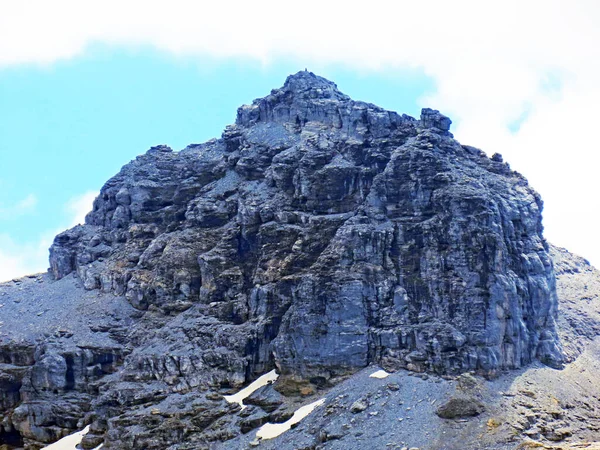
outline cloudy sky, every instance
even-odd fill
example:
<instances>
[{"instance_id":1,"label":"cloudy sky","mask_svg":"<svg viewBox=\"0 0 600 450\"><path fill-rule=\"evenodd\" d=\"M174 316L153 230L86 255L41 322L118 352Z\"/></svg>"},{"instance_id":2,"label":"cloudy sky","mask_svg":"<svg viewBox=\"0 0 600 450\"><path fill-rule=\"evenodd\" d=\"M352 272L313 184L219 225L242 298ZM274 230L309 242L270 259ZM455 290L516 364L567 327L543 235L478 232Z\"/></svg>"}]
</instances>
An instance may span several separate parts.
<instances>
[{"instance_id":1,"label":"cloudy sky","mask_svg":"<svg viewBox=\"0 0 600 450\"><path fill-rule=\"evenodd\" d=\"M217 2L177 1L26 1L0 0L0 281L47 268L47 250L55 233L82 221L102 183L118 171L120 167L155 144L167 144L176 149L220 135L224 126L234 120L236 107L281 86L287 75L305 68L335 81L341 90L355 98L416 116L422 106L437 108L454 120L452 131L461 142L481 148L490 155L499 151L513 168L524 174L545 200L544 223L548 239L600 265L600 240L595 236L600 214L596 109L600 103L600 3L595 0L444 1L330 2L306 0L294 3L269 1Z\"/></svg>"}]
</instances>

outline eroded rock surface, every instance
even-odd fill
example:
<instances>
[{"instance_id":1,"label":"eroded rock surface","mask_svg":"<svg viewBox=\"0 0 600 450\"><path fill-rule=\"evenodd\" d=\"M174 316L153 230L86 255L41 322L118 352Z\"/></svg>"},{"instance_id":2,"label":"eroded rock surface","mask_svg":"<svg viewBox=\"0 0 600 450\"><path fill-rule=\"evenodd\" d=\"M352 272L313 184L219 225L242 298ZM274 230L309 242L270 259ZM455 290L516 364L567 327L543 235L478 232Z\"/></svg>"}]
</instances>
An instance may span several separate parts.
<instances>
[{"instance_id":1,"label":"eroded rock surface","mask_svg":"<svg viewBox=\"0 0 600 450\"><path fill-rule=\"evenodd\" d=\"M154 147L128 164L104 186L84 224L58 235L50 251L51 273L58 283L76 276L88 293L122 300L133 310L130 327L122 331L111 369L94 379L96 396L85 399L77 414L85 415L93 430L83 441L86 449L104 442L105 448L160 449L198 448L236 436L243 427L270 419L261 411L243 418L221 397L276 366L282 375L281 383L298 383L298 393L306 395L372 363L391 371L400 369L449 375L472 370L486 377L539 360L557 368L563 360L556 326L557 302L553 265L542 233L540 196L498 156L489 159L482 151L456 142L449 131L451 120L434 110L424 108L420 120L349 99L333 83L306 71L287 78L284 86L238 110L236 122L220 138L175 152L165 146ZM65 383L55 395L62 399L66 386L80 393L78 375L65 375L74 367L93 367L96 356L31 356L48 341L44 336L27 340L19 354L53 390L56 382ZM23 396L21 366L11 363L0 377L5 434L15 429ZM47 442L41 431L29 439Z\"/></svg>"}]
</instances>

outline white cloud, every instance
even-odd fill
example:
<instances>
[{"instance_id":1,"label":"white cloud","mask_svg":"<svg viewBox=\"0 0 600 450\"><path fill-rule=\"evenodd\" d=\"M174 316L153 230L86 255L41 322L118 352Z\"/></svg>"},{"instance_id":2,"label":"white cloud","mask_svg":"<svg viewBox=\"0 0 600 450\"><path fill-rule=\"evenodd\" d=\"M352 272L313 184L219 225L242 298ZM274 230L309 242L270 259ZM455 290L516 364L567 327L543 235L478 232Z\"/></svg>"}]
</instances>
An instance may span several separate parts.
<instances>
[{"instance_id":1,"label":"white cloud","mask_svg":"<svg viewBox=\"0 0 600 450\"><path fill-rule=\"evenodd\" d=\"M10 235L4 233L0 235L0 282L5 281L28 274L43 272L48 266L48 249L42 247L42 239L37 244L27 243L24 244L15 242Z\"/></svg>"},{"instance_id":2,"label":"white cloud","mask_svg":"<svg viewBox=\"0 0 600 450\"><path fill-rule=\"evenodd\" d=\"M0 220L8 220L16 218L30 213L34 211L37 204L37 197L33 194L29 194L24 198L13 205L8 206L4 207L0 207Z\"/></svg>"},{"instance_id":3,"label":"white cloud","mask_svg":"<svg viewBox=\"0 0 600 450\"><path fill-rule=\"evenodd\" d=\"M93 201L97 194L96 192L89 192L73 197L64 205L64 227L44 232L38 237L37 242L17 242L8 233L0 233L0 282L30 274L42 272L48 268L48 250L55 236L59 233L68 228L84 222L85 214L91 210Z\"/></svg>"},{"instance_id":4,"label":"white cloud","mask_svg":"<svg viewBox=\"0 0 600 450\"><path fill-rule=\"evenodd\" d=\"M478 0L383 1L353 2L306 0L293 6L277 1L202 2L175 0L170 2L110 0L92 3L75 0L0 2L0 66L29 63L46 64L81 53L89 43L100 42L121 45L148 45L180 55L208 55L220 57L251 57L267 64L281 56L299 59L299 68L340 64L362 71L409 67L421 69L436 82L436 91L422 102L445 112L455 120L455 135L462 141L482 148L490 154L498 150L513 167L526 175L545 198L547 235L559 244L572 249L600 264L600 241L595 238L600 209L593 194L599 190L594 170L598 162L596 138L596 105L600 104L600 26L600 3L595 0L505 0L497 3ZM516 134L510 132L508 125L525 118Z\"/></svg>"},{"instance_id":5,"label":"white cloud","mask_svg":"<svg viewBox=\"0 0 600 450\"><path fill-rule=\"evenodd\" d=\"M70 199L65 206L65 209L72 219L70 225L70 227L85 223L85 217L92 209L94 199L98 196L98 192L94 191L88 191L88 192Z\"/></svg>"},{"instance_id":6,"label":"white cloud","mask_svg":"<svg viewBox=\"0 0 600 450\"><path fill-rule=\"evenodd\" d=\"M37 198L34 194L30 194L22 200L18 202L15 208L16 210L21 211L28 211L34 209L37 204Z\"/></svg>"}]
</instances>

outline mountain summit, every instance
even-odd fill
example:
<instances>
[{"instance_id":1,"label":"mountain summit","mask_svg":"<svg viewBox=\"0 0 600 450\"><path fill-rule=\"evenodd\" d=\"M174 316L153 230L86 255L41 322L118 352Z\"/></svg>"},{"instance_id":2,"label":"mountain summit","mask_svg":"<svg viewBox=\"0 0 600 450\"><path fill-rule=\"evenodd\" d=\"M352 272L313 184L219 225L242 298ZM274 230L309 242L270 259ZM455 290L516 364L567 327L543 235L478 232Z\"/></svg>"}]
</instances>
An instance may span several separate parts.
<instances>
[{"instance_id":1,"label":"mountain summit","mask_svg":"<svg viewBox=\"0 0 600 450\"><path fill-rule=\"evenodd\" d=\"M275 418L266 413L246 416L222 398L273 368L281 374L278 391L287 395L311 395L372 364L387 370L450 376L471 372L490 378L537 361L560 368L563 357L556 321L558 303L554 267L542 232L541 197L497 155L491 159L478 149L458 143L450 132L451 120L435 110L423 109L419 120L349 98L332 82L304 70L287 78L284 86L238 110L235 124L227 127L221 137L177 151L158 145L128 164L104 185L85 223L58 235L50 250L50 273L24 285L72 316L78 326L63 326L60 311L40 318L35 329L22 329L19 344L2 340L7 362L20 368L10 371L10 388L2 399L4 435L23 443L49 442L87 422L93 424L83 446L89 449L103 443L107 449L191 449L226 440Z\"/></svg>"},{"instance_id":2,"label":"mountain summit","mask_svg":"<svg viewBox=\"0 0 600 450\"><path fill-rule=\"evenodd\" d=\"M541 200L520 175L472 148L459 145L448 132L451 121L432 109L424 109L420 121L352 99L338 91L335 84L306 71L289 77L282 88L238 110L236 125L228 127L221 139L173 153L155 148L130 164L104 186L84 224L58 236L51 250L50 263L57 280L75 270L87 288L125 295L135 308L145 310L152 306L165 312L189 307L229 325L252 328L253 340L244 344L252 361L243 372L256 373L276 365L282 372L325 379L374 362L450 374L470 370L491 374L500 369L520 367L538 358L555 365L560 359L554 323L557 304L552 267L541 231Z\"/></svg>"}]
</instances>

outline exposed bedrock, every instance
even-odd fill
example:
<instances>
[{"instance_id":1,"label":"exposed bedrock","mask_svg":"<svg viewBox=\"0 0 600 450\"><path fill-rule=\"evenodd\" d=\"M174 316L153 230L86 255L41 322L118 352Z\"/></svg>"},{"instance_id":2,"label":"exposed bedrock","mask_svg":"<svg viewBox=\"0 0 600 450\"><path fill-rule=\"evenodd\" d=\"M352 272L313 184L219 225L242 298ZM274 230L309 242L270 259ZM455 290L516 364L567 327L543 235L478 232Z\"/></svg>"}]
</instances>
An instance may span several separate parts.
<instances>
[{"instance_id":1,"label":"exposed bedrock","mask_svg":"<svg viewBox=\"0 0 600 450\"><path fill-rule=\"evenodd\" d=\"M0 399L6 423L4 433L42 442L85 423L93 423L84 447L165 449L184 440L193 448L232 437L250 423L263 422L267 417L247 416L241 426L220 394L233 391L266 371L277 367L286 386L321 386L374 362L386 368L452 374L473 370L487 377L538 360L556 367L562 362L561 347L556 328L557 304L554 268L542 233L540 196L498 156L489 159L481 150L458 143L449 131L452 121L435 110L424 109L419 120L348 98L333 83L306 71L287 78L284 86L238 110L236 124L226 127L222 137L175 152L166 146L154 147L128 164L104 185L85 223L58 235L50 250L50 271L58 284L71 277L81 281L80 291L99 297L98 309L112 298L120 298L109 325L90 326L91 336L108 332L115 343L113 356L84 347L48 347L42 337L31 344L31 351L9 346L0 371ZM128 308L136 312L125 327L116 317ZM51 411L67 401L70 415ZM100 309L87 319L93 325ZM114 348L106 343L95 348Z\"/></svg>"},{"instance_id":2,"label":"exposed bedrock","mask_svg":"<svg viewBox=\"0 0 600 450\"><path fill-rule=\"evenodd\" d=\"M555 327L557 303L553 268L542 233L540 196L499 158L490 159L477 149L460 145L449 132L450 120L436 111L425 108L420 121L353 100L338 91L335 84L305 71L289 77L282 89L239 109L236 124L226 128L222 138L176 152L165 146L155 147L129 164L103 187L85 224L58 235L51 250L51 268L57 279L75 270L88 288L124 294L136 309L158 308L167 313L177 313L195 305L201 315L214 318L248 337L240 357L249 357L250 371L262 370L273 361L283 373L326 378L376 362L389 366L448 373L476 370L490 375L500 369L520 367L536 358L555 366L561 359Z\"/></svg>"},{"instance_id":3,"label":"exposed bedrock","mask_svg":"<svg viewBox=\"0 0 600 450\"><path fill-rule=\"evenodd\" d=\"M115 372L122 359L122 353L119 349L87 348L61 349L54 345L26 346L15 345L8 348L4 345L0 349L0 416L4 413L0 427L0 438L10 444L35 448L46 443L51 443L70 433L77 428L85 414L89 411L92 400L98 393L94 382L106 375Z\"/></svg>"}]
</instances>

